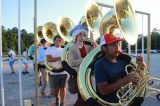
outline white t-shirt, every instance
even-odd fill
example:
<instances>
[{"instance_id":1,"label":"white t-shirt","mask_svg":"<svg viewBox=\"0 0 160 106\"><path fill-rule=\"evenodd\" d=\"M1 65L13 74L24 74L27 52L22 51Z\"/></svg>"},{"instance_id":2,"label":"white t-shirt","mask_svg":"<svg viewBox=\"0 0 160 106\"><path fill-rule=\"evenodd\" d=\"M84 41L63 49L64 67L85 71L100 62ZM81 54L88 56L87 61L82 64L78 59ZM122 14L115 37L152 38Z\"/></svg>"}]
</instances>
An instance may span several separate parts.
<instances>
[{"instance_id":1,"label":"white t-shirt","mask_svg":"<svg viewBox=\"0 0 160 106\"><path fill-rule=\"evenodd\" d=\"M12 50L11 49L8 53L8 54L10 57L9 56L9 61L14 61L16 58L16 53Z\"/></svg>"},{"instance_id":2,"label":"white t-shirt","mask_svg":"<svg viewBox=\"0 0 160 106\"><path fill-rule=\"evenodd\" d=\"M50 46L52 47L48 47L46 51L46 55L51 55L53 57L61 57L61 56L63 53L63 48L58 48L54 46ZM52 65L52 66L57 68L62 67L61 62L62 61L57 61L55 62L50 62L48 63ZM67 72L65 71L57 73L55 72L50 72L51 75L63 74L67 74Z\"/></svg>"}]
</instances>

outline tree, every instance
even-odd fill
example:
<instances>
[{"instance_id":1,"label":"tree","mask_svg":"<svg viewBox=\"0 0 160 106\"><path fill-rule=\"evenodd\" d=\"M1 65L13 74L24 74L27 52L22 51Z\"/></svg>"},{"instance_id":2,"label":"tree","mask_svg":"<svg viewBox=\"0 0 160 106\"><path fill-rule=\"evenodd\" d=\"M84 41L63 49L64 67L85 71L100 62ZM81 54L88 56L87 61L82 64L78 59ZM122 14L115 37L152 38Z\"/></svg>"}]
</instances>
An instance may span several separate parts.
<instances>
[{"instance_id":1,"label":"tree","mask_svg":"<svg viewBox=\"0 0 160 106\"><path fill-rule=\"evenodd\" d=\"M2 49L4 54L6 54L8 51L8 47L10 47L17 52L18 52L18 28L15 27L11 29L7 29L7 31L3 25L2 28ZM33 42L32 41L34 35L33 33L29 33L29 35L25 29L22 29L21 32L21 49L22 51L25 47L29 47Z\"/></svg>"},{"instance_id":2,"label":"tree","mask_svg":"<svg viewBox=\"0 0 160 106\"><path fill-rule=\"evenodd\" d=\"M7 52L6 49L7 51L7 45L6 32L3 28L2 30L2 51Z\"/></svg>"},{"instance_id":3,"label":"tree","mask_svg":"<svg viewBox=\"0 0 160 106\"><path fill-rule=\"evenodd\" d=\"M160 49L159 40L160 42L160 30L156 28L155 27L152 31L151 36L151 49Z\"/></svg>"}]
</instances>

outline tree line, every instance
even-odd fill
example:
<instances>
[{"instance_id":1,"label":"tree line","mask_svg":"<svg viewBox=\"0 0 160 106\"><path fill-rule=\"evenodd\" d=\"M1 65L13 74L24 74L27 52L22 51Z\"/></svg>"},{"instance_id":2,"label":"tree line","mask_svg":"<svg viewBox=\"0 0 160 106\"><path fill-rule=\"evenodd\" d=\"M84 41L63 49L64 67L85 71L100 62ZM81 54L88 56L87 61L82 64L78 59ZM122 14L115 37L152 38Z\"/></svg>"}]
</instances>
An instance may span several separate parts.
<instances>
[{"instance_id":1,"label":"tree line","mask_svg":"<svg viewBox=\"0 0 160 106\"><path fill-rule=\"evenodd\" d=\"M151 49L156 50L160 50L160 43L159 45L160 37L160 30L156 28L154 28L151 33ZM140 34L141 35L137 35L139 36L137 42L137 49L141 49L142 47L142 35ZM147 49L147 36L144 36L144 49ZM127 43L128 42L124 41L122 43L122 49L126 49L127 47ZM130 47L132 48L130 49L134 50L135 49L135 45L134 45Z\"/></svg>"},{"instance_id":2,"label":"tree line","mask_svg":"<svg viewBox=\"0 0 160 106\"><path fill-rule=\"evenodd\" d=\"M14 51L18 52L18 28L14 27L11 30L10 28L6 29L4 28L6 27L2 26L2 48L3 54L6 54L8 51L8 47L11 47ZM29 47L33 42L34 35L33 33L29 33L24 29L22 29L21 32L21 49L22 51L25 47L29 48ZM160 37L160 30L156 28L154 28L151 33L151 49L153 49L160 50L160 43L159 45ZM139 39L137 41L137 48L140 49L142 48L142 39L141 35L139 35ZM145 36L144 39L144 47L146 50L147 46L147 36ZM122 49L125 49L127 47L127 43L128 42L124 41L122 43ZM131 46L132 49L135 49L135 46Z\"/></svg>"},{"instance_id":3,"label":"tree line","mask_svg":"<svg viewBox=\"0 0 160 106\"><path fill-rule=\"evenodd\" d=\"M8 47L11 47L17 54L18 52L18 28L14 27L11 29L10 28L6 29L4 28L6 27L2 26L2 50L3 54L6 54L8 51ZM29 47L33 42L34 35L33 33L29 33L24 29L23 29L19 32L21 32L21 49L22 51L25 47L29 48Z\"/></svg>"}]
</instances>

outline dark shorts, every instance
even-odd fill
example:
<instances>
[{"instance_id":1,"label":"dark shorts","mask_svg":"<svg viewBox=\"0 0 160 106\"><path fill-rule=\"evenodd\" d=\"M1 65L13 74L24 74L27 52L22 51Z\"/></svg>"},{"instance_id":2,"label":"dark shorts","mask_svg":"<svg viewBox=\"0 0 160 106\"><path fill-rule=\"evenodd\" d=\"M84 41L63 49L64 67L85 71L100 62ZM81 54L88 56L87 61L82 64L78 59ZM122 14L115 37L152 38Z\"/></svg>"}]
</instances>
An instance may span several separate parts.
<instances>
[{"instance_id":1,"label":"dark shorts","mask_svg":"<svg viewBox=\"0 0 160 106\"><path fill-rule=\"evenodd\" d=\"M33 60L33 56L31 54L29 57L30 60Z\"/></svg>"},{"instance_id":2,"label":"dark shorts","mask_svg":"<svg viewBox=\"0 0 160 106\"><path fill-rule=\"evenodd\" d=\"M9 61L10 68L11 67L14 65L14 61Z\"/></svg>"},{"instance_id":3,"label":"dark shorts","mask_svg":"<svg viewBox=\"0 0 160 106\"><path fill-rule=\"evenodd\" d=\"M57 75L49 75L50 84L50 88L53 89L58 88L62 88L66 87L67 78L67 74L61 74Z\"/></svg>"}]
</instances>

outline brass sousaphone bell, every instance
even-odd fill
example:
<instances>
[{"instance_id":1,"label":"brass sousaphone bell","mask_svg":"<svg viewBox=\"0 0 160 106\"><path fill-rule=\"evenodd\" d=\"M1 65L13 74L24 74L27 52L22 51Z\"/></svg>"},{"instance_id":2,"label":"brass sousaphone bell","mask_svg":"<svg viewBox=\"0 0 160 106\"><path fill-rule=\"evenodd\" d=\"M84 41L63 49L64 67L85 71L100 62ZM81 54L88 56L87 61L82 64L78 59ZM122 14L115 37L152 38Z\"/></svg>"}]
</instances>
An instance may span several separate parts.
<instances>
[{"instance_id":1,"label":"brass sousaphone bell","mask_svg":"<svg viewBox=\"0 0 160 106\"><path fill-rule=\"evenodd\" d=\"M48 43L53 44L53 39L57 34L58 36L57 27L56 29L56 24L55 24L51 22L48 22L44 24L42 31L44 38Z\"/></svg>"},{"instance_id":2,"label":"brass sousaphone bell","mask_svg":"<svg viewBox=\"0 0 160 106\"><path fill-rule=\"evenodd\" d=\"M62 16L64 17L60 17L58 20L57 27L58 32L63 39L68 42L65 46L63 50L63 55L61 57L62 62L63 60L67 61L68 60L67 57L69 47L73 44L73 40L71 36L70 37L70 32L74 26L74 24L72 20L70 18L66 17Z\"/></svg>"},{"instance_id":3,"label":"brass sousaphone bell","mask_svg":"<svg viewBox=\"0 0 160 106\"><path fill-rule=\"evenodd\" d=\"M60 17L58 20L57 26L57 30L60 35L65 41L70 42L72 39L71 35L70 37L70 32L74 26L74 24L72 20L67 17Z\"/></svg>"},{"instance_id":4,"label":"brass sousaphone bell","mask_svg":"<svg viewBox=\"0 0 160 106\"><path fill-rule=\"evenodd\" d=\"M94 40L96 40L100 37L99 28L100 23L102 18L102 14L99 7L98 7L97 3L93 2L95 1L89 0L87 3L85 10L85 16L87 25L89 30L93 33L94 37Z\"/></svg>"},{"instance_id":5,"label":"brass sousaphone bell","mask_svg":"<svg viewBox=\"0 0 160 106\"><path fill-rule=\"evenodd\" d=\"M103 35L107 33L113 34L115 29L119 28L122 34L122 35L127 42L128 43L131 45L134 45L137 41L138 37L137 28L137 23L136 19L135 12L131 6L130 0L115 0L114 5L114 9L113 9L106 14L103 18L100 25L99 30L101 35Z\"/></svg>"},{"instance_id":6,"label":"brass sousaphone bell","mask_svg":"<svg viewBox=\"0 0 160 106\"><path fill-rule=\"evenodd\" d=\"M43 37L44 39L42 32L42 30L43 26L38 26L36 29L36 33L38 44Z\"/></svg>"}]
</instances>

